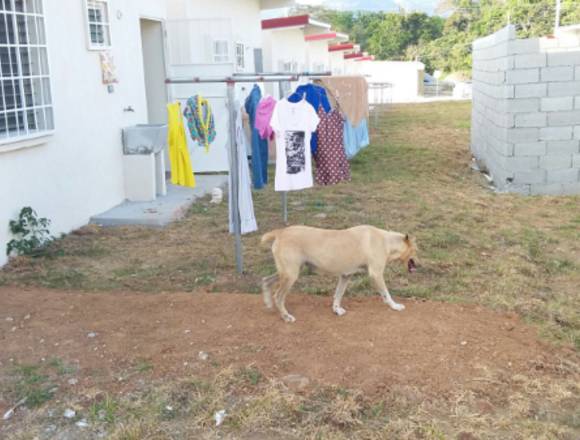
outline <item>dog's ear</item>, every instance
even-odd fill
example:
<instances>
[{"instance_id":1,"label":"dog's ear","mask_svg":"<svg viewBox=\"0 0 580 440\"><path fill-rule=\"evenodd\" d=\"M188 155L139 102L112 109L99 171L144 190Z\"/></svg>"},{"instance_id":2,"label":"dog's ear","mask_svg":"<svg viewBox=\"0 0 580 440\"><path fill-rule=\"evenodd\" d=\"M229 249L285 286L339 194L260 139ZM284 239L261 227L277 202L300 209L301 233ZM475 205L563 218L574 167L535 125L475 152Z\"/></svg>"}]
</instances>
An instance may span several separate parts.
<instances>
[{"instance_id":1,"label":"dog's ear","mask_svg":"<svg viewBox=\"0 0 580 440\"><path fill-rule=\"evenodd\" d=\"M409 244L410 243L410 239L409 234L406 234L404 240L405 242Z\"/></svg>"}]
</instances>

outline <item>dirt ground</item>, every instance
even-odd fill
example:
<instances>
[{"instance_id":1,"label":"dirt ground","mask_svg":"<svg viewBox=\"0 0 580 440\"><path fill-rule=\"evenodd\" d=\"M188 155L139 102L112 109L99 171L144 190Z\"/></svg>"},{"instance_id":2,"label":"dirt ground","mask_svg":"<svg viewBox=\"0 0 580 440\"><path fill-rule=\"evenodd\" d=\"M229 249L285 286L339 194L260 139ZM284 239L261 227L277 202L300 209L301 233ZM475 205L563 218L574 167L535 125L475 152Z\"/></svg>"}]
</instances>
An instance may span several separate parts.
<instances>
[{"instance_id":1,"label":"dirt ground","mask_svg":"<svg viewBox=\"0 0 580 440\"><path fill-rule=\"evenodd\" d=\"M138 362L150 364L155 377L183 376L189 372L206 373L208 362L213 368L255 366L268 376L281 378L289 374L300 374L320 384L355 386L370 395L383 392L394 385L413 385L432 395L460 389L480 388L487 373L496 373L536 375L557 374L557 364L575 355L571 350L557 349L539 341L535 330L525 325L513 314L496 313L479 306L449 304L424 301L404 301L408 309L399 313L392 311L377 298L347 298L348 314L340 318L333 315L330 308L331 299L297 294L289 297L289 308L299 320L294 324L283 323L277 314L266 310L259 295L202 293L146 295L122 292L93 294L45 290L2 288L0 292L0 362L5 365L34 363L54 357L78 366L85 385L117 389L131 384L118 380ZM199 351L209 354L208 361L199 360Z\"/></svg>"}]
</instances>

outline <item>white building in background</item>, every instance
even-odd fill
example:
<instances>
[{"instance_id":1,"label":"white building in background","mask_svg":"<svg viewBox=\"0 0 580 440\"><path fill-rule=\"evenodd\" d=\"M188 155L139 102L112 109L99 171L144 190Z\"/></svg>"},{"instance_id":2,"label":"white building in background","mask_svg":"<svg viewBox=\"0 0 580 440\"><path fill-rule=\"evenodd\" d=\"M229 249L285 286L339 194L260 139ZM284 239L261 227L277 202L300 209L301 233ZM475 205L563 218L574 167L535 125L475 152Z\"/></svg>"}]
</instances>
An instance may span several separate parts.
<instances>
[{"instance_id":1,"label":"white building in background","mask_svg":"<svg viewBox=\"0 0 580 440\"><path fill-rule=\"evenodd\" d=\"M346 66L345 58L345 54L355 50L355 44L347 42L333 42L328 46L329 58L330 70L333 75L344 75Z\"/></svg>"},{"instance_id":2,"label":"white building in background","mask_svg":"<svg viewBox=\"0 0 580 440\"><path fill-rule=\"evenodd\" d=\"M293 5L293 0L213 0L209 2L201 0L167 0L168 4L167 36L168 72L170 77L195 77L202 76L223 77L235 74L264 71L262 44L261 13L265 10ZM179 100L183 105L190 96L200 94L209 99L214 115L217 135L208 153L197 145L188 137L194 173L228 171L227 149L228 139L228 111L226 105L226 84L188 84L186 85L173 85L169 87L169 97L171 101ZM238 95L242 104L252 84L238 85Z\"/></svg>"},{"instance_id":3,"label":"white building in background","mask_svg":"<svg viewBox=\"0 0 580 440\"><path fill-rule=\"evenodd\" d=\"M332 68L330 46L347 42L349 38L346 34L331 31L319 33L312 29L308 29L305 34L304 38L307 43L307 71L316 73L325 72L331 72Z\"/></svg>"},{"instance_id":4,"label":"white building in background","mask_svg":"<svg viewBox=\"0 0 580 440\"><path fill-rule=\"evenodd\" d=\"M257 51L261 45L260 11L293 3L285 0L214 0L210 2L198 0L57 0L0 1L0 88L2 95L0 102L0 266L7 261L6 244L11 238L8 226L24 206L31 206L40 216L52 219L51 230L54 236L88 224L90 218L123 202L126 198L121 135L122 128L138 124L165 122L167 99L184 96L163 83L168 74L204 75L214 72L250 71L255 69ZM220 106L216 105L216 118L223 124ZM224 145L214 146L225 150Z\"/></svg>"},{"instance_id":5,"label":"white building in background","mask_svg":"<svg viewBox=\"0 0 580 440\"><path fill-rule=\"evenodd\" d=\"M392 86L392 96L389 98L394 102L410 102L417 101L422 94L423 90L424 72L424 64L419 62L387 61L370 61L355 63L357 62L351 61L357 68L358 73L365 76L369 83L390 83ZM373 96L371 95L368 101L373 102Z\"/></svg>"},{"instance_id":6,"label":"white building in background","mask_svg":"<svg viewBox=\"0 0 580 440\"><path fill-rule=\"evenodd\" d=\"M313 19L307 15L285 17L262 20L262 28L264 72L298 72L313 71L320 72L329 70L330 62L327 48L329 41L325 39L317 40L315 36L330 33L331 25Z\"/></svg>"}]
</instances>

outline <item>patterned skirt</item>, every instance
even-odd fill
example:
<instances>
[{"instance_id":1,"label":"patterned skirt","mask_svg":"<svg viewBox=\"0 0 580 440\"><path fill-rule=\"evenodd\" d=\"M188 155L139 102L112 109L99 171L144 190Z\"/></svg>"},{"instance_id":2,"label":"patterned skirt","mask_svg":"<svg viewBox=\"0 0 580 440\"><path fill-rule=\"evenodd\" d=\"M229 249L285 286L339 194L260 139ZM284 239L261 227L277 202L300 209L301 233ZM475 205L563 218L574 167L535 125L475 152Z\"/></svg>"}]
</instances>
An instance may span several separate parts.
<instances>
[{"instance_id":1,"label":"patterned skirt","mask_svg":"<svg viewBox=\"0 0 580 440\"><path fill-rule=\"evenodd\" d=\"M320 120L317 131L318 135L318 146L316 154L314 158L316 166L315 175L315 180L318 185L331 185L351 180L350 166L346 156L344 145L344 119L340 112L335 108L326 114L321 106L317 111Z\"/></svg>"}]
</instances>

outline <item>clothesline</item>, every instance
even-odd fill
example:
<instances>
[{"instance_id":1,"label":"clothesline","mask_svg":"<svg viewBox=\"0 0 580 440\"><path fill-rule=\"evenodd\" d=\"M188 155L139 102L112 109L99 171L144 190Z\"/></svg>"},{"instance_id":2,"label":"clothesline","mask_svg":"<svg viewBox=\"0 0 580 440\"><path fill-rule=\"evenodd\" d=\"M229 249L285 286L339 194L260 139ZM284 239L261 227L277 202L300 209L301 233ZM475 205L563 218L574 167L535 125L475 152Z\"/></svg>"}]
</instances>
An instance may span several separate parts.
<instances>
[{"instance_id":1,"label":"clothesline","mask_svg":"<svg viewBox=\"0 0 580 440\"><path fill-rule=\"evenodd\" d=\"M180 84L219 83L223 83L227 85L227 97L229 116L229 126L230 130L229 141L229 145L230 155L232 159L232 165L230 170L232 183L230 190L232 198L232 203L235 244L236 264L238 273L243 273L243 259L241 239L241 228L239 192L239 159L236 141L236 126L235 122L236 118L235 109L235 85L238 83L270 83L295 82L305 77L310 79L317 78L321 78L329 75L318 73L314 75L299 73L279 73L261 74L237 74L233 76L219 77L192 77L170 78L166 79L165 83L169 85ZM284 221L287 222L287 195L283 191L282 200Z\"/></svg>"}]
</instances>

